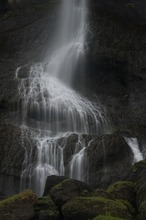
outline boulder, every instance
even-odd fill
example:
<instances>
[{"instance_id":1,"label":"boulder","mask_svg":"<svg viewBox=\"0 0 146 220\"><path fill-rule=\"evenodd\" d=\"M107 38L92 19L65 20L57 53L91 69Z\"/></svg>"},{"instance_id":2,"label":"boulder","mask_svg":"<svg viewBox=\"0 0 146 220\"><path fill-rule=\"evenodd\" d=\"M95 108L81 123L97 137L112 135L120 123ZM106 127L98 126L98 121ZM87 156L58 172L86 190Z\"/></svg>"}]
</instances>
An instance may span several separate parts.
<instances>
[{"instance_id":1,"label":"boulder","mask_svg":"<svg viewBox=\"0 0 146 220\"><path fill-rule=\"evenodd\" d=\"M112 183L125 178L128 176L131 165L133 160L133 153L123 137L119 135L115 134L110 134L112 135L106 135L93 139L86 151L87 152L88 162L88 176L89 184L92 186L101 188L105 188L111 184Z\"/></svg>"},{"instance_id":2,"label":"boulder","mask_svg":"<svg viewBox=\"0 0 146 220\"><path fill-rule=\"evenodd\" d=\"M134 185L132 182L128 181L121 181L117 182L108 187L107 192L114 198L112 199L125 200L129 202L135 207L136 203L135 205L136 198L136 194L135 190Z\"/></svg>"},{"instance_id":3,"label":"boulder","mask_svg":"<svg viewBox=\"0 0 146 220\"><path fill-rule=\"evenodd\" d=\"M68 179L68 178L64 176L60 176L50 175L52 176L48 176L46 181L45 188L43 195L43 196L47 196L48 195L51 188L52 188L63 181Z\"/></svg>"},{"instance_id":4,"label":"boulder","mask_svg":"<svg viewBox=\"0 0 146 220\"><path fill-rule=\"evenodd\" d=\"M124 220L124 219L110 216L103 216L101 215L96 217L92 220Z\"/></svg>"},{"instance_id":5,"label":"boulder","mask_svg":"<svg viewBox=\"0 0 146 220\"><path fill-rule=\"evenodd\" d=\"M77 180L70 179L66 179L58 184L52 188L51 188L49 192L55 203L59 208L67 202L72 199L78 196L87 196L91 195L92 191L92 190L89 186L82 182Z\"/></svg>"},{"instance_id":6,"label":"boulder","mask_svg":"<svg viewBox=\"0 0 146 220\"><path fill-rule=\"evenodd\" d=\"M95 189L94 191L93 189L92 196L95 197L102 197L108 199L113 199L112 194L111 194L108 192L102 189Z\"/></svg>"},{"instance_id":7,"label":"boulder","mask_svg":"<svg viewBox=\"0 0 146 220\"><path fill-rule=\"evenodd\" d=\"M110 216L122 218L126 220L132 220L133 218L129 212L126 206L119 201L116 201L108 199L97 197L77 197L73 199L65 204L62 208L63 215L64 215L66 220L74 220L72 219L81 220L79 219L91 220L95 217L99 215Z\"/></svg>"},{"instance_id":8,"label":"boulder","mask_svg":"<svg viewBox=\"0 0 146 220\"><path fill-rule=\"evenodd\" d=\"M20 219L23 220L27 220L33 217L34 216L34 212L33 207L36 202L37 202L37 198L35 194L32 191L28 190L21 193L15 195L4 200L0 201L0 219L11 219L16 220Z\"/></svg>"},{"instance_id":9,"label":"boulder","mask_svg":"<svg viewBox=\"0 0 146 220\"><path fill-rule=\"evenodd\" d=\"M34 206L34 210L35 214L34 220L38 219L41 220L57 220L59 216L59 212L55 204L49 195L44 197L39 198L37 202Z\"/></svg>"}]
</instances>

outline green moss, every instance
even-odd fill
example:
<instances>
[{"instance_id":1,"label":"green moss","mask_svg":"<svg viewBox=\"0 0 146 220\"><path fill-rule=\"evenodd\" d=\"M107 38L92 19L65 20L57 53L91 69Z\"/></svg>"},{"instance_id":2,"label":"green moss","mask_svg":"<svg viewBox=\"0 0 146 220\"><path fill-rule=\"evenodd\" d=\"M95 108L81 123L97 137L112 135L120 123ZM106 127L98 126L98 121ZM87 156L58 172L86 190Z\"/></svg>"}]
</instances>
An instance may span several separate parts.
<instances>
[{"instance_id":1,"label":"green moss","mask_svg":"<svg viewBox=\"0 0 146 220\"><path fill-rule=\"evenodd\" d=\"M35 203L37 202L37 198L35 194L30 190L27 190L23 192L12 196L7 199L0 201L0 219L30 219L34 214L33 208Z\"/></svg>"},{"instance_id":2,"label":"green moss","mask_svg":"<svg viewBox=\"0 0 146 220\"><path fill-rule=\"evenodd\" d=\"M63 186L63 182L64 183L69 180L65 180L60 183L56 185L52 188L53 192L55 190L59 191L57 190L62 190Z\"/></svg>"},{"instance_id":3,"label":"green moss","mask_svg":"<svg viewBox=\"0 0 146 220\"><path fill-rule=\"evenodd\" d=\"M14 10L10 10L4 13L5 14L0 14L0 21L7 20L5 19L11 18L15 18L17 14L18 13Z\"/></svg>"},{"instance_id":4,"label":"green moss","mask_svg":"<svg viewBox=\"0 0 146 220\"><path fill-rule=\"evenodd\" d=\"M139 208L139 219L142 220L146 219L146 201L145 201L143 202L142 202Z\"/></svg>"},{"instance_id":5,"label":"green moss","mask_svg":"<svg viewBox=\"0 0 146 220\"><path fill-rule=\"evenodd\" d=\"M97 195L97 197L101 197L109 199L113 199L111 194L102 189L96 189L92 192L92 196L96 197Z\"/></svg>"},{"instance_id":6,"label":"green moss","mask_svg":"<svg viewBox=\"0 0 146 220\"><path fill-rule=\"evenodd\" d=\"M107 192L112 193L112 192L120 189L121 191L121 188L125 188L125 186L128 187L126 186L130 187L133 187L133 183L129 181L120 181L118 182L117 182L108 187Z\"/></svg>"},{"instance_id":7,"label":"green moss","mask_svg":"<svg viewBox=\"0 0 146 220\"><path fill-rule=\"evenodd\" d=\"M98 197L77 197L73 199L65 204L62 209L64 215L66 219L91 219L97 216L98 215L102 215L109 216L118 217L126 219L130 219L131 218L131 214L130 216L127 206L125 206L122 202L109 199L102 198Z\"/></svg>"},{"instance_id":8,"label":"green moss","mask_svg":"<svg viewBox=\"0 0 146 220\"><path fill-rule=\"evenodd\" d=\"M143 202L146 200L146 183L143 184L137 188L137 203L141 204Z\"/></svg>"},{"instance_id":9,"label":"green moss","mask_svg":"<svg viewBox=\"0 0 146 220\"><path fill-rule=\"evenodd\" d=\"M132 166L131 170L133 173L137 172L138 168L136 166Z\"/></svg>"},{"instance_id":10,"label":"green moss","mask_svg":"<svg viewBox=\"0 0 146 220\"><path fill-rule=\"evenodd\" d=\"M41 220L48 218L55 219L59 216L59 212L55 204L49 195L44 197L39 198L37 203L35 204L34 209L36 217L40 217L38 218Z\"/></svg>"},{"instance_id":11,"label":"green moss","mask_svg":"<svg viewBox=\"0 0 146 220\"><path fill-rule=\"evenodd\" d=\"M135 202L136 198L135 198L136 196L135 187L133 183L129 181L120 181L118 182L117 182L111 185L107 190L107 192L111 194L114 199L125 200L126 200L132 204L134 206L135 206Z\"/></svg>"},{"instance_id":12,"label":"green moss","mask_svg":"<svg viewBox=\"0 0 146 220\"><path fill-rule=\"evenodd\" d=\"M129 2L129 4L128 2L126 6L130 8L135 8L136 7L136 3L132 2Z\"/></svg>"},{"instance_id":13,"label":"green moss","mask_svg":"<svg viewBox=\"0 0 146 220\"><path fill-rule=\"evenodd\" d=\"M146 213L146 201L145 201L141 203L140 208L140 209L145 211Z\"/></svg>"},{"instance_id":14,"label":"green moss","mask_svg":"<svg viewBox=\"0 0 146 220\"><path fill-rule=\"evenodd\" d=\"M109 216L105 216L101 215L96 217L92 220L125 220L120 218Z\"/></svg>"},{"instance_id":15,"label":"green moss","mask_svg":"<svg viewBox=\"0 0 146 220\"><path fill-rule=\"evenodd\" d=\"M141 171L142 169L146 169L146 160L142 160L136 163L132 166L131 171L134 172Z\"/></svg>"},{"instance_id":16,"label":"green moss","mask_svg":"<svg viewBox=\"0 0 146 220\"><path fill-rule=\"evenodd\" d=\"M33 200L31 201L36 200L36 196L31 190L27 190L25 191L20 193L12 196L4 200L0 201L0 207L12 204L18 201Z\"/></svg>"},{"instance_id":17,"label":"green moss","mask_svg":"<svg viewBox=\"0 0 146 220\"><path fill-rule=\"evenodd\" d=\"M135 213L135 209L134 208L128 201L124 200L116 200L119 201L124 204L127 208L130 214L132 214L134 217Z\"/></svg>"}]
</instances>

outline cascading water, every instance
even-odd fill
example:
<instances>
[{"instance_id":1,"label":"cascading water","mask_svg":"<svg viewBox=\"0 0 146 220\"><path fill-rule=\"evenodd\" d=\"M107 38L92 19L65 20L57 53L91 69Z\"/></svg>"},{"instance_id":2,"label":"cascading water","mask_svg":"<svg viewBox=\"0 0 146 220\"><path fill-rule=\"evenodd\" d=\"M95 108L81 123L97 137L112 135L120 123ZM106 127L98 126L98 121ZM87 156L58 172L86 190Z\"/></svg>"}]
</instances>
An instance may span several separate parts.
<instances>
[{"instance_id":1,"label":"cascading water","mask_svg":"<svg viewBox=\"0 0 146 220\"><path fill-rule=\"evenodd\" d=\"M26 68L28 77L24 78L20 77L21 70L24 67L19 67L16 72L16 77L19 81L19 92L22 100L23 130L28 129L33 130L33 138L36 144L36 162L32 164L30 159L27 159L28 155L27 151L22 174L22 188L29 187L33 188L38 195L42 195L47 176L54 174L57 175L67 175L76 179L86 181L87 177L86 170L84 170L86 159L85 149L91 144L89 143L85 144L82 134L100 134L108 131L109 129L106 118L100 107L91 102L74 91L72 87L72 83L74 78L80 61L84 59L85 53L86 19L87 13L86 0L63 0L61 9L59 27L53 45L53 51L50 56L50 53L43 63L38 64L34 64ZM74 154L69 162L67 171L64 162L64 149L67 145L67 140L72 133L76 133L78 138L74 147ZM35 120L35 130L32 124ZM26 179L28 179L29 184L25 184Z\"/></svg>"},{"instance_id":2,"label":"cascading water","mask_svg":"<svg viewBox=\"0 0 146 220\"><path fill-rule=\"evenodd\" d=\"M81 59L83 59L84 55L85 43L85 39L87 26L86 21L87 13L86 0L63 0L62 6L59 18L59 24L57 30L56 36L54 41L54 45L53 49L54 51L49 58L49 63L47 60L47 72L54 77L56 77L68 85L71 85L73 81L73 77L76 70L76 68Z\"/></svg>"},{"instance_id":3,"label":"cascading water","mask_svg":"<svg viewBox=\"0 0 146 220\"><path fill-rule=\"evenodd\" d=\"M144 158L141 152L140 151L140 150L137 138L126 138L125 136L125 140L130 147L134 155L133 162L134 163L144 159Z\"/></svg>"}]
</instances>

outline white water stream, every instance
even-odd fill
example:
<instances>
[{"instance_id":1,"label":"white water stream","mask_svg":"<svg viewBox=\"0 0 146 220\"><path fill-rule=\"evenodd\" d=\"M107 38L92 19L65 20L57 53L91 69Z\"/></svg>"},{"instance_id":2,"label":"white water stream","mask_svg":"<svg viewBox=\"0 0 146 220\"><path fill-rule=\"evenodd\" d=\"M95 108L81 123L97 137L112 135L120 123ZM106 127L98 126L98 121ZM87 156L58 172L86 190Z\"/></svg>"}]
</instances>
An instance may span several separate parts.
<instances>
[{"instance_id":1,"label":"white water stream","mask_svg":"<svg viewBox=\"0 0 146 220\"><path fill-rule=\"evenodd\" d=\"M134 163L144 159L142 153L141 154L140 150L137 138L126 138L125 136L125 140L131 149L134 155L133 162Z\"/></svg>"},{"instance_id":2,"label":"white water stream","mask_svg":"<svg viewBox=\"0 0 146 220\"><path fill-rule=\"evenodd\" d=\"M74 153L68 165L69 174L68 172L67 175L73 178L86 181L87 174L85 169L86 157L85 150L91 143L86 144L82 134L94 134L98 135L109 131L107 120L101 108L80 95L72 89L72 83L76 73L79 62L84 60L85 54L85 45L87 25L87 11L86 0L63 0L58 23L58 30L52 41L53 47L53 52L47 57L43 63L34 64L27 68L27 73L28 77L24 78L19 77L20 72L23 67L19 67L16 72L16 77L19 81L19 91L22 101L23 125L23 130L30 129L28 125L32 119L36 121L35 131L33 137L36 143L37 158L35 164L31 164L31 159L28 160L28 153L26 148L26 154L22 172L22 188L29 186L34 189L37 195L41 196L43 192L47 176L54 174L55 175L65 175L67 171L64 165L64 149L66 146L67 140L72 133L76 133L78 135L78 139L74 145ZM26 179L29 183L25 185Z\"/></svg>"}]
</instances>

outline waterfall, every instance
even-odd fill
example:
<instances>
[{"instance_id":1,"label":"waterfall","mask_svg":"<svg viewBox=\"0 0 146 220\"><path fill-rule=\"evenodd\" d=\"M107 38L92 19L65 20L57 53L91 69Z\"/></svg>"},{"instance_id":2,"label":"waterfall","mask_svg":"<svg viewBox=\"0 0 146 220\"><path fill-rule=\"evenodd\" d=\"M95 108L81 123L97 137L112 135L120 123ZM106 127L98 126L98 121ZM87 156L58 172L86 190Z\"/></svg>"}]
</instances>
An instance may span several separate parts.
<instances>
[{"instance_id":1,"label":"waterfall","mask_svg":"<svg viewBox=\"0 0 146 220\"><path fill-rule=\"evenodd\" d=\"M134 163L144 159L142 153L141 154L140 150L137 138L125 138L127 137L124 138L127 143L130 147L134 155L133 162Z\"/></svg>"},{"instance_id":2,"label":"waterfall","mask_svg":"<svg viewBox=\"0 0 146 220\"><path fill-rule=\"evenodd\" d=\"M59 79L68 85L71 85L73 81L73 77L77 66L80 61L84 57L85 41L87 25L86 22L87 13L86 0L63 0L59 21L59 24L58 24L56 36L53 45L54 43L54 51L49 58L49 62L47 62L47 72L54 77L58 78Z\"/></svg>"},{"instance_id":3,"label":"waterfall","mask_svg":"<svg viewBox=\"0 0 146 220\"><path fill-rule=\"evenodd\" d=\"M85 149L91 144L85 144L82 134L94 134L98 135L105 132L109 132L109 128L106 116L99 105L91 102L73 89L72 82L76 76L79 62L85 58L85 45L87 25L87 13L86 0L63 0L60 12L58 25L56 33L52 42L52 51L45 59L42 63L36 63L29 65L18 67L16 71L16 77L19 82L19 92L21 99L21 105L23 129L30 129L33 133L32 138L34 139L36 147L36 161L28 160L28 153L26 148L25 165L21 177L22 188L30 187L40 196L42 195L44 188L47 176L54 174L55 175L67 175L76 179L86 181L87 174L85 169L86 159ZM78 137L74 146L74 152L67 167L68 166L69 174L64 164L64 150L67 145L67 140L74 132ZM22 72L24 73L25 77L21 77Z\"/></svg>"}]
</instances>

